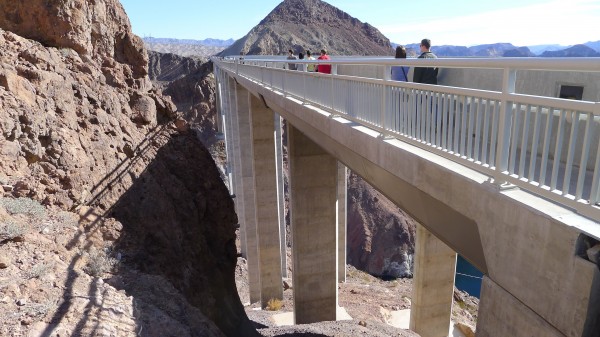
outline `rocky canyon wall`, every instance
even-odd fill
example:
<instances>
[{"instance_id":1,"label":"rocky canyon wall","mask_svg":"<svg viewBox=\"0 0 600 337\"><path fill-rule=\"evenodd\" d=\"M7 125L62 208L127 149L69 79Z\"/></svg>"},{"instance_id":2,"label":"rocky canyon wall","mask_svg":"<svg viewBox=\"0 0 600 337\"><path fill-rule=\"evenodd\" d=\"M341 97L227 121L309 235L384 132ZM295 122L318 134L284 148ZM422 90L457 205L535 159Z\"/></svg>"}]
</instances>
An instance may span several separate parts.
<instances>
[{"instance_id":1,"label":"rocky canyon wall","mask_svg":"<svg viewBox=\"0 0 600 337\"><path fill-rule=\"evenodd\" d=\"M195 132L191 131L171 100L154 87L148 76L148 57L140 39L132 33L129 21L118 0L40 0L24 1L0 0L0 177L3 196L32 198L47 205L75 211L90 209L95 216L117 220L123 227L97 242L100 248L109 243L121 252L121 267L166 279L222 331L216 334L196 329L190 335L207 335L252 336L256 333L249 323L237 296L234 280L235 254L235 216L232 202L209 153L204 149ZM117 274L106 281L133 294L148 293L134 282L128 286L113 280ZM101 220L87 229L99 233L106 233ZM161 308L176 316L177 308Z\"/></svg>"}]
</instances>

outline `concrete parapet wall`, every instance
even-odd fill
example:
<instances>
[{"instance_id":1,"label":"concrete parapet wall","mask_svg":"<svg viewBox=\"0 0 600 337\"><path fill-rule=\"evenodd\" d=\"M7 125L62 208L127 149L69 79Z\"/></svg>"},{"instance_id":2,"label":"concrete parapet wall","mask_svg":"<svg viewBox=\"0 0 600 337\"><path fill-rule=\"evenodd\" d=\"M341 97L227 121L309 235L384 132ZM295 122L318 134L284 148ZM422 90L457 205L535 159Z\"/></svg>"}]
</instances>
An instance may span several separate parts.
<instances>
[{"instance_id":1,"label":"concrete parapet wall","mask_svg":"<svg viewBox=\"0 0 600 337\"><path fill-rule=\"evenodd\" d=\"M488 278L484 277L482 284L481 295L482 300L479 308L477 334L478 337L486 337L509 336L513 337L526 336L562 337L566 336L552 326L514 297Z\"/></svg>"}]
</instances>

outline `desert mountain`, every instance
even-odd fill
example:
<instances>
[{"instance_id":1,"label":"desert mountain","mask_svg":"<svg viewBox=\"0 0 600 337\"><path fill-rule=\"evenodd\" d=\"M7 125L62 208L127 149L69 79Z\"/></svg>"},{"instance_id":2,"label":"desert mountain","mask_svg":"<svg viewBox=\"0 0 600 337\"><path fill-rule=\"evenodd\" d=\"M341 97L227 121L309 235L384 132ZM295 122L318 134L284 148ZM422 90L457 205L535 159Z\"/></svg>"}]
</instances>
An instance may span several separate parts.
<instances>
[{"instance_id":1,"label":"desert mountain","mask_svg":"<svg viewBox=\"0 0 600 337\"><path fill-rule=\"evenodd\" d=\"M287 53L288 49L293 49L296 53L306 50L310 50L317 55L319 50L326 48L331 55L392 55L392 49L389 39L382 35L379 30L367 23L362 22L339 9L321 0L284 0L245 36L219 54L220 56L237 55L241 52L252 55L278 55Z\"/></svg>"},{"instance_id":2,"label":"desert mountain","mask_svg":"<svg viewBox=\"0 0 600 337\"><path fill-rule=\"evenodd\" d=\"M144 43L148 43L152 44L156 43L163 44L170 44L193 45L197 45L219 47L227 47L234 43L234 39L229 39L225 40L209 38L201 40L187 39L164 38L144 37L143 39Z\"/></svg>"},{"instance_id":3,"label":"desert mountain","mask_svg":"<svg viewBox=\"0 0 600 337\"><path fill-rule=\"evenodd\" d=\"M149 51L149 74L151 79L158 87L162 88L162 92L170 97L191 127L196 130L203 143L208 147L216 161L220 164L219 145L216 138L216 99L214 75L212 71L212 63L203 58L197 57L186 57L169 53L162 53Z\"/></svg>"},{"instance_id":4,"label":"desert mountain","mask_svg":"<svg viewBox=\"0 0 600 337\"><path fill-rule=\"evenodd\" d=\"M596 51L590 47L582 44L578 44L573 46L566 49L554 51L547 51L541 54L542 57L600 57L600 53Z\"/></svg>"},{"instance_id":5,"label":"desert mountain","mask_svg":"<svg viewBox=\"0 0 600 337\"><path fill-rule=\"evenodd\" d=\"M519 48L508 50L506 50L502 56L505 57L532 57L537 56L533 53L532 53L528 47L519 47Z\"/></svg>"},{"instance_id":6,"label":"desert mountain","mask_svg":"<svg viewBox=\"0 0 600 337\"><path fill-rule=\"evenodd\" d=\"M598 41L593 41L587 42L583 45L585 45L597 51L598 52L600 52L600 40Z\"/></svg>"},{"instance_id":7,"label":"desert mountain","mask_svg":"<svg viewBox=\"0 0 600 337\"><path fill-rule=\"evenodd\" d=\"M432 50L438 57L501 57L506 51L518 49L515 46L509 43L498 43L494 44L485 44L468 47L464 46L444 45L439 46L433 45ZM419 44L410 44L405 47L419 51Z\"/></svg>"},{"instance_id":8,"label":"desert mountain","mask_svg":"<svg viewBox=\"0 0 600 337\"><path fill-rule=\"evenodd\" d=\"M208 151L177 113L171 100L159 93L148 77L148 57L141 39L132 33L129 21L118 0L22 1L0 0L0 186L0 329L1 336L45 335L100 336L112 335L127 336L253 336L257 333L250 325L235 288L234 271L236 263L235 230L236 219L231 198ZM67 222L59 216L43 220L30 218L22 206L34 204L80 216ZM104 262L111 258L110 267L89 272L93 252L102 252ZM31 270L41 266L45 268L34 275Z\"/></svg>"},{"instance_id":9,"label":"desert mountain","mask_svg":"<svg viewBox=\"0 0 600 337\"><path fill-rule=\"evenodd\" d=\"M220 52L233 43L233 39L226 40L212 39L197 40L165 38L157 38L147 37L143 39L146 49L150 51L160 52L165 54L170 53L182 56L201 57L210 57Z\"/></svg>"}]
</instances>

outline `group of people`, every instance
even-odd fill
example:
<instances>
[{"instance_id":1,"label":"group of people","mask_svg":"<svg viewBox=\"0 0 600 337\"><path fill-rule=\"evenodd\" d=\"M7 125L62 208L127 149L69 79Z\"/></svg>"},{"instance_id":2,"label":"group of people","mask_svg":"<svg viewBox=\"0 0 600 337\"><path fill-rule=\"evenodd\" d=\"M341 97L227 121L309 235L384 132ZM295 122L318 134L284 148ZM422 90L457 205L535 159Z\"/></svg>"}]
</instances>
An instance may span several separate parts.
<instances>
[{"instance_id":1,"label":"group of people","mask_svg":"<svg viewBox=\"0 0 600 337\"><path fill-rule=\"evenodd\" d=\"M413 77L413 82L429 84L437 84L438 68L424 67L415 67ZM316 64L310 63L306 64L288 63L288 69L293 70L324 73L331 74L331 64ZM391 79L397 81L408 81L408 77L409 67L405 66L395 66L391 68ZM438 57L431 51L431 41L428 39L423 39L420 44L421 55L417 58L426 59L434 59ZM315 60L308 49L305 54L301 52L296 56L293 50L289 48L287 60L304 60L306 54L306 60ZM407 54L404 46L399 45L396 49L395 58L406 58ZM325 49L321 49L320 54L317 60L331 60Z\"/></svg>"},{"instance_id":2,"label":"group of people","mask_svg":"<svg viewBox=\"0 0 600 337\"><path fill-rule=\"evenodd\" d=\"M317 72L331 74L331 64L316 64L310 63L306 64L302 63L300 64L292 63L288 63L288 68L291 70L295 70L313 72ZM304 60L306 55L306 60L315 60L310 51L306 49L306 54L300 52L297 57L291 48L288 52L287 60ZM329 56L326 49L321 49L320 55L316 60L330 60Z\"/></svg>"},{"instance_id":3,"label":"group of people","mask_svg":"<svg viewBox=\"0 0 600 337\"><path fill-rule=\"evenodd\" d=\"M437 84L438 68L424 67L415 67L413 75L413 82L429 84ZM408 77L409 67L405 66L394 66L391 70L391 79L397 81L408 81ZM438 57L435 54L431 52L431 41L428 39L423 39L420 44L421 55L417 58L426 59L434 59ZM395 58L407 58L406 50L404 46L397 46L396 51Z\"/></svg>"}]
</instances>

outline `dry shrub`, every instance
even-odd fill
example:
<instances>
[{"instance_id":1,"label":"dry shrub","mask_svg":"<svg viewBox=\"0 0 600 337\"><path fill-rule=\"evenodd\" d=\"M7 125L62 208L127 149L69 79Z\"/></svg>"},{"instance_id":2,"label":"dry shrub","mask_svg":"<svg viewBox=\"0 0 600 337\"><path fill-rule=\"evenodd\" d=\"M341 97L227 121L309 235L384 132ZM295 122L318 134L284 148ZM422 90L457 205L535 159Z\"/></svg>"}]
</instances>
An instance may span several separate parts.
<instances>
[{"instance_id":1,"label":"dry shrub","mask_svg":"<svg viewBox=\"0 0 600 337\"><path fill-rule=\"evenodd\" d=\"M87 263L83 271L92 276L98 277L102 275L107 272L112 271L119 261L107 255L107 253L103 250L99 250L93 249L87 253Z\"/></svg>"},{"instance_id":2,"label":"dry shrub","mask_svg":"<svg viewBox=\"0 0 600 337\"><path fill-rule=\"evenodd\" d=\"M8 213L13 214L24 214L40 220L46 218L46 211L45 207L38 202L29 198L21 197L16 199L10 198L0 198L0 204L5 208Z\"/></svg>"},{"instance_id":3,"label":"dry shrub","mask_svg":"<svg viewBox=\"0 0 600 337\"><path fill-rule=\"evenodd\" d=\"M26 276L29 279L36 278L40 278L44 275L46 274L54 268L54 263L52 262L42 262L35 265L30 269L27 271Z\"/></svg>"},{"instance_id":4,"label":"dry shrub","mask_svg":"<svg viewBox=\"0 0 600 337\"><path fill-rule=\"evenodd\" d=\"M14 240L19 238L23 238L28 231L27 225L17 222L10 221L5 223L0 224L0 240Z\"/></svg>"},{"instance_id":5,"label":"dry shrub","mask_svg":"<svg viewBox=\"0 0 600 337\"><path fill-rule=\"evenodd\" d=\"M272 298L267 303L266 310L271 311L278 311L282 308L283 304L283 303L280 299Z\"/></svg>"}]
</instances>

